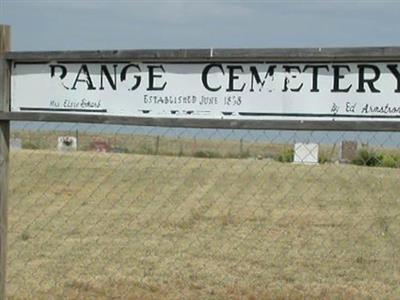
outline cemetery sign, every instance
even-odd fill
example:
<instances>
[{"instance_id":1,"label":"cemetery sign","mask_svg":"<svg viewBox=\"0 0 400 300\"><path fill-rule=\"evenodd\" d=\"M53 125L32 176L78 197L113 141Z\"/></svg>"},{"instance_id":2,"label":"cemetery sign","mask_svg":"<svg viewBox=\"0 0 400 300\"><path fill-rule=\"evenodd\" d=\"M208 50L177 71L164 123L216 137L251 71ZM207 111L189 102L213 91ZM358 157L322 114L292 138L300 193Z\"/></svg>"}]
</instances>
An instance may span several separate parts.
<instances>
[{"instance_id":1,"label":"cemetery sign","mask_svg":"<svg viewBox=\"0 0 400 300\"><path fill-rule=\"evenodd\" d=\"M94 62L90 61L70 62L53 61L40 63L15 61L12 66L11 91L11 112L41 112L165 118L298 120L400 120L400 65L399 61L375 62L366 61L354 62L303 62L278 62L263 60L252 62L236 60L228 61L156 61L152 62L134 61L116 61Z\"/></svg>"}]
</instances>

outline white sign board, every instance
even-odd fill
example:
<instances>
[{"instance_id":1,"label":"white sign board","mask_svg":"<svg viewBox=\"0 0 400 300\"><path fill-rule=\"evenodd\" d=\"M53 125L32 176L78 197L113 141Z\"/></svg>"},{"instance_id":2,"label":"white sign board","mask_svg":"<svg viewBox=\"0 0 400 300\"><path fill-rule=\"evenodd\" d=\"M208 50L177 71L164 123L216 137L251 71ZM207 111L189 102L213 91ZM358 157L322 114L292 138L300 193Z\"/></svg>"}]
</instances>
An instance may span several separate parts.
<instances>
[{"instance_id":1,"label":"white sign board","mask_svg":"<svg viewBox=\"0 0 400 300\"><path fill-rule=\"evenodd\" d=\"M181 118L243 119L343 120L400 120L400 63L393 62L377 63L191 63L64 63L32 64L15 62L12 69L12 89L11 110L15 112L55 112L144 117Z\"/></svg>"},{"instance_id":2,"label":"white sign board","mask_svg":"<svg viewBox=\"0 0 400 300\"><path fill-rule=\"evenodd\" d=\"M319 148L318 144L314 144L312 143L308 144L302 143L297 143L295 144L294 159L294 163L307 164L317 164L318 162L318 156Z\"/></svg>"},{"instance_id":3,"label":"white sign board","mask_svg":"<svg viewBox=\"0 0 400 300\"><path fill-rule=\"evenodd\" d=\"M77 150L77 141L76 137L68 136L60 136L59 138L58 136L57 150L62 152L75 151Z\"/></svg>"}]
</instances>

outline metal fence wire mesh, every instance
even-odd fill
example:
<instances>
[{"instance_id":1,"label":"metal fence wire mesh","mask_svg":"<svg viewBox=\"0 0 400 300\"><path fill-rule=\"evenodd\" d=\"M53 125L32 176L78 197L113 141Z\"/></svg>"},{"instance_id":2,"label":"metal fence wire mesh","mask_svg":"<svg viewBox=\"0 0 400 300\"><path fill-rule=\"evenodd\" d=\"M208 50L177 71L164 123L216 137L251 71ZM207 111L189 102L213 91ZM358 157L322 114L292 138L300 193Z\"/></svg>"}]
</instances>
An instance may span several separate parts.
<instances>
[{"instance_id":1,"label":"metal fence wire mesh","mask_svg":"<svg viewBox=\"0 0 400 300\"><path fill-rule=\"evenodd\" d=\"M47 298L90 299L308 299L398 298L400 294L400 148L400 134L395 132L352 132L194 129L59 123L12 122L10 167L7 293L10 299L43 299Z\"/></svg>"}]
</instances>

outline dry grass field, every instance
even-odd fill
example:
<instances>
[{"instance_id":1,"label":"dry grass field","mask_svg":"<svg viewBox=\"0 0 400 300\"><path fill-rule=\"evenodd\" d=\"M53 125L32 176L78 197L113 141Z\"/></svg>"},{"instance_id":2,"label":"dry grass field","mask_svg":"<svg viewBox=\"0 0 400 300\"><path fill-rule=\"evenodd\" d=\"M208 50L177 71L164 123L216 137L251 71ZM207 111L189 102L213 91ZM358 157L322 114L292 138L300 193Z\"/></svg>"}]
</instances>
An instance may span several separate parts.
<instances>
[{"instance_id":1,"label":"dry grass field","mask_svg":"<svg viewBox=\"0 0 400 300\"><path fill-rule=\"evenodd\" d=\"M274 141L252 141L229 138L229 133L226 134L225 139L215 137L216 132L210 134L209 138L192 136L171 137L160 135L125 134L121 133L114 134L101 132L97 133L91 133L83 131L77 133L73 131L24 131L13 131L12 137L19 138L23 141L22 146L25 149L57 150L57 140L59 136L76 136L78 139L78 150L83 151L91 150L91 144L95 141L100 141L105 143L118 152L122 152L136 154L152 154L168 156L199 156L219 158L237 158L256 157L271 158L275 159L287 149L293 146L289 143L281 143ZM326 145L322 145L320 149L320 155L336 160L338 159L339 151L338 146ZM165 132L172 131L168 128Z\"/></svg>"},{"instance_id":2,"label":"dry grass field","mask_svg":"<svg viewBox=\"0 0 400 300\"><path fill-rule=\"evenodd\" d=\"M7 291L10 299L337 299L398 299L400 294L400 170L329 164L310 166L286 164L264 159L215 159L174 156L83 152L61 153L50 150L16 150L12 152L10 181Z\"/></svg>"}]
</instances>

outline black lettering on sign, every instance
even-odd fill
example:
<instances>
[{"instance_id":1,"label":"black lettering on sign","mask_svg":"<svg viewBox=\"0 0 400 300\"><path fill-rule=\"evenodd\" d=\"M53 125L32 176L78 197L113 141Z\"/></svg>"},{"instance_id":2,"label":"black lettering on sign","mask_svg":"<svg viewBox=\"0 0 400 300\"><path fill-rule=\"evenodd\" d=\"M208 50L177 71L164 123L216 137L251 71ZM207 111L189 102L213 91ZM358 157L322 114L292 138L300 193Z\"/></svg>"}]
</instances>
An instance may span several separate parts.
<instances>
[{"instance_id":1,"label":"black lettering on sign","mask_svg":"<svg viewBox=\"0 0 400 300\"><path fill-rule=\"evenodd\" d=\"M162 91L166 87L167 83L168 82L163 82L165 83L161 86L155 86L155 78L162 78L162 75L158 74L157 76L155 73L155 69L160 69L164 74L165 72L165 70L163 66L161 65L150 65L148 66L147 66L149 74L149 84L147 90L150 91L157 91L155 90Z\"/></svg>"},{"instance_id":2,"label":"black lettering on sign","mask_svg":"<svg viewBox=\"0 0 400 300\"><path fill-rule=\"evenodd\" d=\"M127 64L121 71L121 76L120 74L121 82L122 82L126 80L127 78L127 73L130 68L133 68L140 72L141 70L139 66L135 64ZM138 88L141 82L141 77L137 75L133 76L133 78L135 79L135 83L131 88L130 86L129 90L134 90Z\"/></svg>"},{"instance_id":3,"label":"black lettering on sign","mask_svg":"<svg viewBox=\"0 0 400 300\"><path fill-rule=\"evenodd\" d=\"M381 93L380 86L388 86L382 82L389 80L391 92L400 93L400 69L399 64L393 63L384 64L370 63L339 63L279 64L270 65L265 63L256 64L246 63L210 63L204 65L201 75L201 82L206 90L212 92L222 91L234 94L245 92L264 91L269 92L299 92L304 90L305 81L311 76L310 89L306 92L319 93L323 87L320 80L323 75L324 81L331 80L328 90L333 93L349 93L352 89L354 93ZM109 89L117 91L122 82L129 91L139 90L141 84L148 91L166 91L168 77L164 65L160 64L108 63L103 64L85 63L78 65L77 70L72 73L69 69L72 65L56 63L49 65L49 74L51 79L60 83L67 90L83 89L88 90L102 90ZM282 82L274 83L278 79ZM279 91L274 88L278 86Z\"/></svg>"},{"instance_id":4,"label":"black lettering on sign","mask_svg":"<svg viewBox=\"0 0 400 300\"><path fill-rule=\"evenodd\" d=\"M78 82L86 83L88 91L89 90L95 90L96 88L93 84L92 80L90 76L88 68L86 64L83 64L79 70L73 85L71 89L74 90L76 90L76 86ZM83 78L80 78L81 76L82 73Z\"/></svg>"},{"instance_id":5,"label":"black lettering on sign","mask_svg":"<svg viewBox=\"0 0 400 300\"><path fill-rule=\"evenodd\" d=\"M360 64L359 66L358 64L359 74L359 80L357 92L364 93L366 92L365 86L365 82L366 83L371 91L371 92L376 93L380 93L380 92L376 87L375 89L374 83L378 80L380 76L380 72L379 68L373 65L364 64ZM373 78L369 78L369 79L365 78L366 72L369 68L373 73Z\"/></svg>"},{"instance_id":6,"label":"black lettering on sign","mask_svg":"<svg viewBox=\"0 0 400 300\"><path fill-rule=\"evenodd\" d=\"M388 64L387 67L395 77L397 81L397 88L395 90L396 93L400 93L400 73L398 69L398 65L396 64Z\"/></svg>"},{"instance_id":7,"label":"black lettering on sign","mask_svg":"<svg viewBox=\"0 0 400 300\"><path fill-rule=\"evenodd\" d=\"M66 77L67 73L67 68L65 66L58 64L54 65L50 65L50 76L51 78L54 77L56 73L56 69L60 69L61 71L60 75L59 76L60 79L62 84L65 89L69 89L69 87L68 87L64 84L62 80Z\"/></svg>"},{"instance_id":8,"label":"black lettering on sign","mask_svg":"<svg viewBox=\"0 0 400 300\"><path fill-rule=\"evenodd\" d=\"M256 67L255 66L251 66L250 68L251 78L251 83L250 92L254 92L254 79L256 83L257 84L262 86L259 89L259 91L261 91L265 84L267 77L269 76L273 78L276 65L272 65L270 66L269 66L267 71L265 75L263 80L261 80L260 76Z\"/></svg>"},{"instance_id":9,"label":"black lettering on sign","mask_svg":"<svg viewBox=\"0 0 400 300\"><path fill-rule=\"evenodd\" d=\"M240 88L235 88L235 86L234 81L240 78L239 77L238 75L235 75L235 70L237 70L243 73L243 68L242 66L234 65L227 65L227 67L229 71L229 79L228 88L225 90L228 92L240 92L244 90L246 84L244 82Z\"/></svg>"},{"instance_id":10,"label":"black lettering on sign","mask_svg":"<svg viewBox=\"0 0 400 300\"><path fill-rule=\"evenodd\" d=\"M219 90L223 87L220 86L216 87L211 87L209 84L208 79L208 75L211 69L213 68L217 68L223 73L221 74L225 74L221 64L217 64L213 63L214 64L210 64L205 67L202 72L202 82L204 87L208 90L214 92Z\"/></svg>"},{"instance_id":11,"label":"black lettering on sign","mask_svg":"<svg viewBox=\"0 0 400 300\"><path fill-rule=\"evenodd\" d=\"M319 92L318 85L318 79L319 71L320 69L324 69L327 71L329 71L329 67L326 65L305 65L303 72L304 72L308 69L312 69L312 89L309 91L314 92Z\"/></svg>"},{"instance_id":12,"label":"black lettering on sign","mask_svg":"<svg viewBox=\"0 0 400 300\"><path fill-rule=\"evenodd\" d=\"M296 66L284 65L283 68L287 73L287 75L285 76L283 92L287 92L289 90L295 92L299 92L303 86L303 83L302 83L296 87L290 88L290 90L288 86L290 82L289 76L289 74L292 79L296 79L297 78L297 74L292 73L293 69L295 72L296 70L298 74L301 74L301 70L299 66Z\"/></svg>"},{"instance_id":13,"label":"black lettering on sign","mask_svg":"<svg viewBox=\"0 0 400 300\"><path fill-rule=\"evenodd\" d=\"M334 74L333 75L333 89L331 89L331 92L349 92L352 86L352 84L345 88L340 88L340 79L344 79L345 77L345 75L341 74L341 69L343 69L349 72L351 71L349 66L347 65L334 65L332 66Z\"/></svg>"},{"instance_id":14,"label":"black lettering on sign","mask_svg":"<svg viewBox=\"0 0 400 300\"><path fill-rule=\"evenodd\" d=\"M114 64L113 67L114 73L113 71L114 79L112 78L110 73L106 65L101 65L100 76L100 90L104 90L103 79L104 75L105 76L109 84L113 90L116 90L117 88L117 64Z\"/></svg>"}]
</instances>

